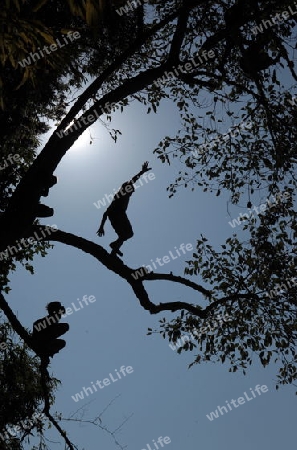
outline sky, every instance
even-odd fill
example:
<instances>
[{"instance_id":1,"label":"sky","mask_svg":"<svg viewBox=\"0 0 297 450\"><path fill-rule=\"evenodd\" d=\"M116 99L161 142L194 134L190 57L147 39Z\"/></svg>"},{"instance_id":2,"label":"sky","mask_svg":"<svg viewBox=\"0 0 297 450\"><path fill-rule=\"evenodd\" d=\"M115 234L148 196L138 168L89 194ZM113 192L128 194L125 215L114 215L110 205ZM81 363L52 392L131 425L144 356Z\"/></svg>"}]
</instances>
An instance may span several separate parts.
<instances>
[{"instance_id":1,"label":"sky","mask_svg":"<svg viewBox=\"0 0 297 450\"><path fill-rule=\"evenodd\" d=\"M154 316L142 308L128 284L89 255L56 242L46 258L36 257L34 261L35 275L31 275L21 267L11 278L12 291L7 296L10 305L24 326L31 329L34 321L45 315L45 305L52 301L59 301L75 310L63 320L70 324L70 331L64 336L68 345L51 361L50 372L61 381L52 411L62 412L64 418L81 418L88 420L99 416L103 412L102 423L109 431L118 430L114 436L122 446L130 450L186 449L191 450L239 450L262 449L277 450L281 447L292 447L296 441L294 428L297 410L294 386L285 386L275 391L277 366L273 364L263 370L256 357L246 376L240 373L228 373L228 364L206 363L187 368L195 357L195 351L178 354L169 347L168 341L158 334L147 336L147 328L159 329L159 320L165 317L169 322L175 315L167 311ZM133 227L134 237L122 246L123 262L134 269L166 255L182 244L193 244L203 233L216 248L236 231L241 235L241 226L233 230L228 222L246 210L229 206L230 216L227 211L229 196L225 193L217 197L198 188L193 192L181 187L173 198L169 198L166 188L175 178L180 166L176 159L170 166L162 164L152 152L164 135L173 135L180 125L178 114L172 102L166 100L156 114L146 114L146 109L135 102L121 113L115 112L112 116L112 126L121 130L122 134L115 144L99 121L82 136L62 160L55 173L59 180L44 202L55 210L54 216L40 221L91 240L109 250L109 243L115 239L115 234L108 221L105 226L105 236L100 238L96 234L104 209L94 205L98 200L111 193L139 171L144 161L148 160L155 178L137 189L131 197L127 213ZM111 434L90 424L68 421L62 423L72 441L80 448L91 450L119 448ZM144 284L153 303L182 300L206 306L204 297L184 286L164 281L151 281ZM157 271L182 275L186 264L193 254L189 251ZM64 448L57 443L62 440L55 430L49 430L50 449ZM98 381L106 385L79 399L75 396ZM207 417L228 403L229 409L211 420ZM240 397L246 400L231 409L230 401ZM81 308L83 296L91 296L92 302ZM126 375L119 378L117 374L124 365ZM199 277L192 277L193 281L199 282ZM90 132L93 142L90 146Z\"/></svg>"}]
</instances>

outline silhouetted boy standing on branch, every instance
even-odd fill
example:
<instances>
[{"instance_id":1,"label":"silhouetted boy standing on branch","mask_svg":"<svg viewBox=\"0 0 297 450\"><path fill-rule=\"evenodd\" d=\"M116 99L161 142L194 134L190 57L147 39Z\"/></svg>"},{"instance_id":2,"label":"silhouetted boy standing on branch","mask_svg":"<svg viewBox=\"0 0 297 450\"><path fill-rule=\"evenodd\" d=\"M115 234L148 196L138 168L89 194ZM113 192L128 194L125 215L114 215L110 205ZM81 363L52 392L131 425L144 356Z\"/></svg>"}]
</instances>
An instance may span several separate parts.
<instances>
[{"instance_id":1,"label":"silhouetted boy standing on branch","mask_svg":"<svg viewBox=\"0 0 297 450\"><path fill-rule=\"evenodd\" d=\"M133 185L142 175L152 169L148 167L148 162L145 162L142 166L142 170L129 181L124 183L119 190L114 196L112 202L104 214L99 228L97 232L99 236L104 236L104 225L108 217L111 224L118 236L118 239L110 244L112 250L111 254L117 254L123 257L123 253L119 250L125 241L129 239L133 236L133 230L130 222L126 214L126 212L130 198L135 189Z\"/></svg>"}]
</instances>

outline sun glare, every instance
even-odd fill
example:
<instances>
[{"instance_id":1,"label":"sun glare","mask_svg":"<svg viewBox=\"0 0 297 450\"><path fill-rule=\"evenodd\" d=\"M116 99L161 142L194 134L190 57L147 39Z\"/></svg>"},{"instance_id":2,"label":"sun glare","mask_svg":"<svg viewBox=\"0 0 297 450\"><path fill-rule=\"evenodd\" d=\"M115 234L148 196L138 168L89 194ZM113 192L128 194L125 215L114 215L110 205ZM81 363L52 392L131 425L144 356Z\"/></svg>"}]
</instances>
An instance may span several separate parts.
<instances>
[{"instance_id":1,"label":"sun glare","mask_svg":"<svg viewBox=\"0 0 297 450\"><path fill-rule=\"evenodd\" d=\"M77 139L73 145L70 150L71 151L79 152L84 150L85 148L89 146L92 139L91 135L90 130L85 130L81 136Z\"/></svg>"}]
</instances>

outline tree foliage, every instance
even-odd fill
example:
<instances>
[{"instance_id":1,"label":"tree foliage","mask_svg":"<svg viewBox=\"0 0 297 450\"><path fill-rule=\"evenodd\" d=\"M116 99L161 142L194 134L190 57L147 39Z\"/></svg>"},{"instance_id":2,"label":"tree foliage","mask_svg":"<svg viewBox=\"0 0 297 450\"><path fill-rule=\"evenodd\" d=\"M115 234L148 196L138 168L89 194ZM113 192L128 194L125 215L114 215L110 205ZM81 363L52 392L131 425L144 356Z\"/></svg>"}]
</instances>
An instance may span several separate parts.
<instances>
[{"instance_id":1,"label":"tree foliage","mask_svg":"<svg viewBox=\"0 0 297 450\"><path fill-rule=\"evenodd\" d=\"M42 413L44 398L44 393L38 359L30 350L27 345L19 341L18 337L8 322L3 321L3 317L1 317L0 331L1 335L0 360L0 418L1 448L8 450L14 449L15 450L23 448L23 444L34 431L42 432L45 426L45 417ZM50 403L54 401L54 392L59 380L52 378L48 387L50 391Z\"/></svg>"}]
</instances>

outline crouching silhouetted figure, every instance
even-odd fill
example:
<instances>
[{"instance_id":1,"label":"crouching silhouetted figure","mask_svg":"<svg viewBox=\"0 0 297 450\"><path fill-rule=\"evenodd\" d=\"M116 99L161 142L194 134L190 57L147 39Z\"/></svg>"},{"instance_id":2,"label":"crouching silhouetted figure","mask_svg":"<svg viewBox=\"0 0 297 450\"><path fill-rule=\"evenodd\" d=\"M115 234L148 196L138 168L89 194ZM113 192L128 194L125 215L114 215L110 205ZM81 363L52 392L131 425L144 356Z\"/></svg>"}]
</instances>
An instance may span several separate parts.
<instances>
[{"instance_id":1,"label":"crouching silhouetted figure","mask_svg":"<svg viewBox=\"0 0 297 450\"><path fill-rule=\"evenodd\" d=\"M65 314L65 309L60 302L50 302L47 306L48 315L34 322L33 327L33 337L35 346L39 354L47 365L49 362L49 357L52 357L67 345L64 339L57 339L69 330L69 323L59 323L60 320L63 314Z\"/></svg>"},{"instance_id":2,"label":"crouching silhouetted figure","mask_svg":"<svg viewBox=\"0 0 297 450\"><path fill-rule=\"evenodd\" d=\"M112 250L111 254L117 254L123 257L123 253L119 250L125 241L129 239L133 236L133 230L130 222L127 216L126 212L130 198L135 190L133 184L145 173L152 169L148 167L148 162L145 162L142 166L142 170L129 181L125 182L121 187L119 191L115 194L111 203L104 214L99 228L96 235L103 236L104 234L104 225L108 217L111 224L118 236L118 239L110 244Z\"/></svg>"},{"instance_id":3,"label":"crouching silhouetted figure","mask_svg":"<svg viewBox=\"0 0 297 450\"><path fill-rule=\"evenodd\" d=\"M49 174L43 171L39 174L40 179L41 179L43 184L41 189L40 192L41 196L46 197L49 195L49 191L51 187L52 187L56 184L58 180L56 176L49 173ZM54 215L54 210L48 206L43 204L39 202L36 208L35 212L36 216L41 218L50 217Z\"/></svg>"}]
</instances>

